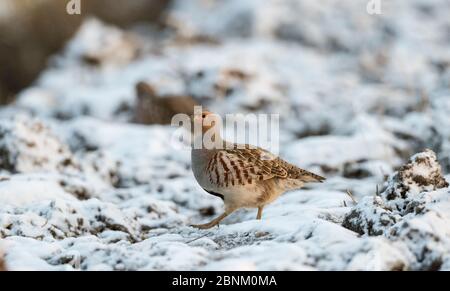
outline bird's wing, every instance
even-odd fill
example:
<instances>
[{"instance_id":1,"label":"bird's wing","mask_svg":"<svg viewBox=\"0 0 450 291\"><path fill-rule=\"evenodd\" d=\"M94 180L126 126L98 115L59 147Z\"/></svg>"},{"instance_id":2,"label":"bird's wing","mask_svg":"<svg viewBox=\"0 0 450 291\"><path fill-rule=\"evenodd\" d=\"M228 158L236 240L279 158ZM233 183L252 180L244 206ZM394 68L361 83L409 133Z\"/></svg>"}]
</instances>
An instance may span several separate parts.
<instances>
[{"instance_id":1,"label":"bird's wing","mask_svg":"<svg viewBox=\"0 0 450 291\"><path fill-rule=\"evenodd\" d=\"M325 178L316 174L300 168L294 165L289 163L275 155L263 149L254 147L250 148L246 145L245 149L240 152L245 156L253 156L252 161L256 161L256 164L259 165L265 169L270 169L270 173L275 177L286 179L292 179L299 180L305 182L323 182Z\"/></svg>"},{"instance_id":2,"label":"bird's wing","mask_svg":"<svg viewBox=\"0 0 450 291\"><path fill-rule=\"evenodd\" d=\"M257 174L262 175L265 177L270 178L275 177L286 178L288 174L286 170L283 167L283 161L276 156L269 152L265 150L258 148L246 148L244 149L239 149L227 150L228 155L231 155L231 158L234 158L240 161L243 161L246 167L254 168Z\"/></svg>"},{"instance_id":3,"label":"bird's wing","mask_svg":"<svg viewBox=\"0 0 450 291\"><path fill-rule=\"evenodd\" d=\"M285 178L288 176L288 172L281 166L280 160L270 153L261 149L256 148L254 149L246 148L244 149L227 149L219 151L213 156L207 167L207 172L209 175L210 182L220 186L242 185L251 184L257 181L267 180L276 177Z\"/></svg>"},{"instance_id":4,"label":"bird's wing","mask_svg":"<svg viewBox=\"0 0 450 291\"><path fill-rule=\"evenodd\" d=\"M293 179L305 182L322 182L325 178L297 167L281 159L269 152L260 148L252 148L248 147L242 148L226 149L218 151L213 157L208 165L207 170L211 182L219 186L242 185L251 184L257 181L262 181L271 179L275 177L282 179Z\"/></svg>"},{"instance_id":5,"label":"bird's wing","mask_svg":"<svg viewBox=\"0 0 450 291\"><path fill-rule=\"evenodd\" d=\"M322 182L326 179L323 177L308 171L300 168L287 162L283 160L279 159L279 162L283 168L287 171L288 174L287 178L289 179L293 179L298 180L304 182Z\"/></svg>"}]
</instances>

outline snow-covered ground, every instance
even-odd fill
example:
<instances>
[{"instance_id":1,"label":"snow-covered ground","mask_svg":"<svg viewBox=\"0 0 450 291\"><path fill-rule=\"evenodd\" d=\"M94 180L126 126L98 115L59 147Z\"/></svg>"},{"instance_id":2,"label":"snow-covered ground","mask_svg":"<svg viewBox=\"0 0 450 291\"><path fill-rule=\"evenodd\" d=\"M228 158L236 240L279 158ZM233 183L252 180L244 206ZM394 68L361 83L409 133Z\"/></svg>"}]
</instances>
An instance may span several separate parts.
<instances>
[{"instance_id":1,"label":"snow-covered ground","mask_svg":"<svg viewBox=\"0 0 450 291\"><path fill-rule=\"evenodd\" d=\"M87 21L63 51L54 57L34 85L21 92L15 104L0 109L0 250L8 270L435 270L450 270L450 188L444 177L450 178L450 4L447 0L382 1L382 15L369 15L366 11L367 1L301 1L287 0L253 1L179 1L174 2L166 17L168 28L163 34L145 30L123 31L93 19ZM286 193L266 208L261 221L255 220L256 210L241 210L227 218L220 226L209 230L196 230L188 224L208 221L223 210L221 200L204 192L196 183L190 168L190 152L173 148L172 132L176 129L166 125L141 125L132 123L136 83L143 80L151 84L159 95L189 95L218 114L257 112L281 114L281 156L293 163L327 177L325 183Z\"/></svg>"}]
</instances>

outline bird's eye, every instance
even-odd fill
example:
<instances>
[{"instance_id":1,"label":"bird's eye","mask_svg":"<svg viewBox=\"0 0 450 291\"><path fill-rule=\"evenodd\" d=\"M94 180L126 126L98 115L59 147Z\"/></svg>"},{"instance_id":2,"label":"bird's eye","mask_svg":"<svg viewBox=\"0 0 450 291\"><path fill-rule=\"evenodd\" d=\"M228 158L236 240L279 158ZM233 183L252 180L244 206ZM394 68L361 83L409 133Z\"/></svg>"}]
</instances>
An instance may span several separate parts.
<instances>
[{"instance_id":1,"label":"bird's eye","mask_svg":"<svg viewBox=\"0 0 450 291\"><path fill-rule=\"evenodd\" d=\"M206 116L206 114L202 114L202 118L205 118Z\"/></svg>"}]
</instances>

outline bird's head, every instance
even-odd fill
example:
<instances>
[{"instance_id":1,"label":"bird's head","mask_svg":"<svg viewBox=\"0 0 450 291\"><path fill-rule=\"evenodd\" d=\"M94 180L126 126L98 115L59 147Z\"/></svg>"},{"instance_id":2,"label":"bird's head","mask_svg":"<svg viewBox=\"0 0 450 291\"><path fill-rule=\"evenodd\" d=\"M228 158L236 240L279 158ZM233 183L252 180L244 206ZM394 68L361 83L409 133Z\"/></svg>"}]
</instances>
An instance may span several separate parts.
<instances>
[{"instance_id":1,"label":"bird's head","mask_svg":"<svg viewBox=\"0 0 450 291\"><path fill-rule=\"evenodd\" d=\"M202 148L211 149L218 148L223 146L223 141L221 137L222 121L220 116L211 112L203 110L203 111L195 112L191 119L192 121L191 131L193 144L194 148L198 149Z\"/></svg>"},{"instance_id":2,"label":"bird's head","mask_svg":"<svg viewBox=\"0 0 450 291\"><path fill-rule=\"evenodd\" d=\"M219 131L220 129L221 121L221 117L218 115L209 111L204 110L200 113L195 114L192 116L193 126L194 131L196 127L203 129L202 130L202 134L204 134L211 129L215 131Z\"/></svg>"}]
</instances>

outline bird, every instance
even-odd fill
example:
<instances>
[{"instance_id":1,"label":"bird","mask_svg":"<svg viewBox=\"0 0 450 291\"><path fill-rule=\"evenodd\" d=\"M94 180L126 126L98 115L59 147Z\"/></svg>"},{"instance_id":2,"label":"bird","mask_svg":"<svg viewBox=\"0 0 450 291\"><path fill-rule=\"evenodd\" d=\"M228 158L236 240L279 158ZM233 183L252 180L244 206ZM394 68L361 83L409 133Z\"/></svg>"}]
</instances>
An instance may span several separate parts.
<instances>
[{"instance_id":1,"label":"bird","mask_svg":"<svg viewBox=\"0 0 450 291\"><path fill-rule=\"evenodd\" d=\"M192 108L199 104L190 96L186 95L158 95L153 86L143 81L139 81L135 86L136 98L133 121L142 124L170 124L172 118L175 114L182 113L189 115L193 113Z\"/></svg>"},{"instance_id":2,"label":"bird","mask_svg":"<svg viewBox=\"0 0 450 291\"><path fill-rule=\"evenodd\" d=\"M202 145L191 147L191 155L192 171L197 182L206 192L222 199L224 203L224 212L219 216L206 224L192 224L191 226L200 229L208 229L217 225L225 218L236 210L242 208L257 208L257 214L256 219L260 220L265 206L272 202L285 192L301 188L307 182L323 182L325 178L291 164L266 150L249 144L235 144L222 139L220 132L220 116L206 110L202 110L201 114L197 113L191 117L192 124L202 128L201 133L193 133L193 144ZM216 147L206 146L204 136L209 130L209 134Z\"/></svg>"}]
</instances>

